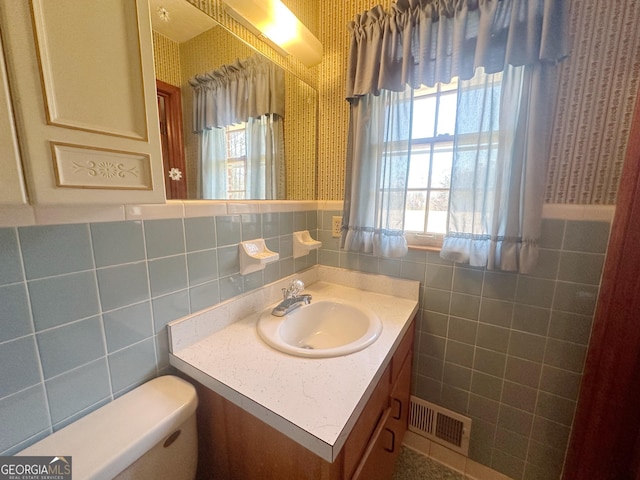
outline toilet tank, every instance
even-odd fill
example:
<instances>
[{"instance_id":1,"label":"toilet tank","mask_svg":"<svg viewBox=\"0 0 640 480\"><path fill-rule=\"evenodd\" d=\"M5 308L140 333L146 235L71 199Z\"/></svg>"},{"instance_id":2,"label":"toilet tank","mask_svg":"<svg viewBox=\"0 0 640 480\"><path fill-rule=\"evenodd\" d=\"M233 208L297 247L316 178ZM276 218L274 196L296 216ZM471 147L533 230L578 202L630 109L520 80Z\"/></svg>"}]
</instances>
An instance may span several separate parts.
<instances>
[{"instance_id":1,"label":"toilet tank","mask_svg":"<svg viewBox=\"0 0 640 480\"><path fill-rule=\"evenodd\" d=\"M197 405L197 397L195 389L191 384L175 376L161 376L146 383L20 452L18 455L39 456L72 456L72 479L77 480L87 479L108 480L116 478L120 480L134 479L139 480L165 478L175 480L190 480L194 479L197 463L197 439L195 413Z\"/></svg>"}]
</instances>

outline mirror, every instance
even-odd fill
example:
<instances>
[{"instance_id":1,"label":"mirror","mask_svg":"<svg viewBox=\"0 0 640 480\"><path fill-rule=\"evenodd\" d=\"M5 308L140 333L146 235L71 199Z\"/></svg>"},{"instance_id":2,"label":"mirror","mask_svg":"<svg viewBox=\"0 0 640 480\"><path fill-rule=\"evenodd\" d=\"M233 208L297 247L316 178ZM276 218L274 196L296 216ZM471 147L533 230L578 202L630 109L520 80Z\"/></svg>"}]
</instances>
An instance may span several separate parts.
<instances>
[{"instance_id":1,"label":"mirror","mask_svg":"<svg viewBox=\"0 0 640 480\"><path fill-rule=\"evenodd\" d=\"M202 135L193 133L192 123L193 105L193 89L189 84L189 79L233 63L260 54L186 0L149 0L153 27L155 64L158 87L158 103L163 141L163 151L168 199L206 199L199 184L199 150ZM291 200L313 200L316 196L316 130L318 99L318 91L284 68L285 110L283 121L283 146L284 170L278 183L282 185L277 198ZM257 199L243 192L234 198ZM232 167L228 172L227 178L231 177ZM181 114L181 121L175 118Z\"/></svg>"}]
</instances>

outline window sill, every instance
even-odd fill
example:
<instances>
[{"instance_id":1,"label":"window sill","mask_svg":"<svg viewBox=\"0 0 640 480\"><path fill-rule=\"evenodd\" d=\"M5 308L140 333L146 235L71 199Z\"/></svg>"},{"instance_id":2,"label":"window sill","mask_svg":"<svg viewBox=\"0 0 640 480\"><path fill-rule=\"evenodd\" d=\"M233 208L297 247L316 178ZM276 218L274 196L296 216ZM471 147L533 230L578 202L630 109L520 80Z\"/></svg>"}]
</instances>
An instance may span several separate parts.
<instances>
[{"instance_id":1,"label":"window sill","mask_svg":"<svg viewBox=\"0 0 640 480\"><path fill-rule=\"evenodd\" d=\"M405 236L409 249L420 251L427 251L439 253L444 241L444 234L424 234L413 232L405 232Z\"/></svg>"},{"instance_id":2,"label":"window sill","mask_svg":"<svg viewBox=\"0 0 640 480\"><path fill-rule=\"evenodd\" d=\"M439 253L441 251L441 247L436 246L432 246L412 245L408 245L409 250L426 251Z\"/></svg>"}]
</instances>

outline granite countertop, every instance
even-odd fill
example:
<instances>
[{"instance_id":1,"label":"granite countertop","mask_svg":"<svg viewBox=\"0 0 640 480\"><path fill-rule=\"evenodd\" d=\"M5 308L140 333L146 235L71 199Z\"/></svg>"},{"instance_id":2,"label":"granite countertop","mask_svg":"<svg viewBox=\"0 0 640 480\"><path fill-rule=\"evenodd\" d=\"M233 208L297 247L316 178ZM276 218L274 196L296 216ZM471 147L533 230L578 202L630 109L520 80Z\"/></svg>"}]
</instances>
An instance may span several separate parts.
<instances>
[{"instance_id":1,"label":"granite countertop","mask_svg":"<svg viewBox=\"0 0 640 480\"><path fill-rule=\"evenodd\" d=\"M307 287L304 291L313 295L313 301L330 298L335 298L363 304L376 313L382 321L383 327L380 337L369 347L349 355L331 358L310 359L293 356L275 350L261 340L256 330L256 323L261 311L276 305L277 301L261 304L259 299L247 299L253 311L232 322L227 319L223 326L206 335L191 334L191 341L183 341L179 328L195 324L191 331L207 331L201 326L204 313L213 319L217 316L232 314L223 305L214 311L193 315L170 324L172 352L169 358L172 365L309 449L330 463L335 459L395 350L418 308L417 283L405 280L387 279L376 289L397 294L401 289L408 298L332 283L338 276L354 284L366 284L367 288L376 283L376 276L351 272L341 277L342 270L325 267L316 267L315 278L306 278ZM395 283L391 289L384 284L390 280ZM271 299L262 292L255 292L264 299Z\"/></svg>"}]
</instances>

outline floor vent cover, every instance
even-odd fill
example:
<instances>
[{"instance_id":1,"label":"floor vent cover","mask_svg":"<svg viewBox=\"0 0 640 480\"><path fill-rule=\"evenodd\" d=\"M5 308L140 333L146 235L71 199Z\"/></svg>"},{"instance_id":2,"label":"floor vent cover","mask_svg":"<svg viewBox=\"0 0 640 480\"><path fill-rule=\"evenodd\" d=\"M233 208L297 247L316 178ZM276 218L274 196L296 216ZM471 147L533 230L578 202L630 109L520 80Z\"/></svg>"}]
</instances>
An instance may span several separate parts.
<instances>
[{"instance_id":1,"label":"floor vent cover","mask_svg":"<svg viewBox=\"0 0 640 480\"><path fill-rule=\"evenodd\" d=\"M471 425L471 419L463 416L434 404L412 396L410 404L409 425L409 430L421 435L464 455L468 455L469 440Z\"/></svg>"}]
</instances>

